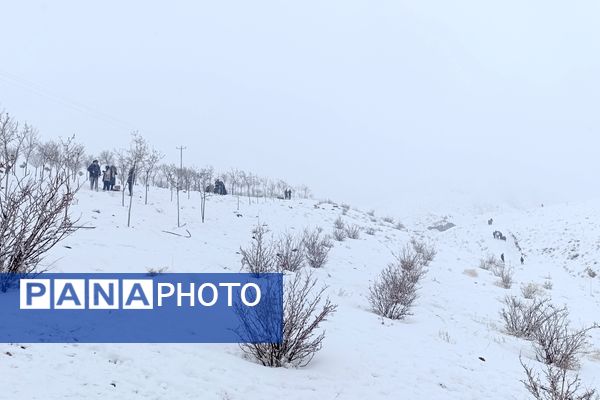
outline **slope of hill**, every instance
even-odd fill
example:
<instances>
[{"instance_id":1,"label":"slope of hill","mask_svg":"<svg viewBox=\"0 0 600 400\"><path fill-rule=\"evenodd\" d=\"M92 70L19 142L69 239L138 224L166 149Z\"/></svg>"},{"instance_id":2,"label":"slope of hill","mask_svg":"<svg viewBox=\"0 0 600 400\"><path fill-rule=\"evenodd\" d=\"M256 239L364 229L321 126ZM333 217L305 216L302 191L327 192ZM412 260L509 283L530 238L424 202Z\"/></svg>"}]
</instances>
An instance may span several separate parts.
<instances>
[{"instance_id":1,"label":"slope of hill","mask_svg":"<svg viewBox=\"0 0 600 400\"><path fill-rule=\"evenodd\" d=\"M504 295L520 293L520 284L552 282L552 289L545 289L556 303L569 305L574 326L584 326L600 318L600 281L586 273L586 267L596 271L600 245L600 207L593 203L556 206L488 215L413 216L404 230L353 208L343 215L341 206L309 200L270 200L215 196L208 199L206 223L200 223L200 198L183 194L181 216L185 226L177 229L175 203L170 201L168 191L152 189L148 206L135 196L131 228L126 227L127 209L122 207L119 193L90 192L86 187L79 192L73 214L81 216L81 223L96 229L81 229L54 249L45 261L53 261L48 267L57 272L144 272L148 269L168 268L169 272L238 272L241 266L239 248L249 243L253 226L264 223L275 236L283 231L300 232L306 227L322 226L329 233L340 214L345 222L374 229L374 236L362 231L359 239L335 242L327 266L313 271L338 307L337 313L325 325L327 334L323 348L306 368L267 368L245 359L237 345L205 344L132 345L120 344L0 344L0 380L4 383L0 399L269 399L380 399L395 398L432 399L524 399L529 397L520 380L524 377L518 354L533 365L531 343L504 334L499 312ZM438 252L425 277L413 315L402 321L383 320L370 311L367 298L369 285L392 258L393 253L415 236L434 244ZM511 289L501 289L492 273L478 268L480 259L491 253L498 257L504 252L507 265L515 269L515 283ZM588 385L600 387L600 334L594 332L590 353L583 359L581 377ZM443 232L427 228L442 220L457 225ZM507 241L494 240L491 233L497 228L507 236ZM192 237L175 236L164 231L186 234L188 230ZM488 217L494 217L494 226L487 225ZM520 265L520 255L525 254L525 265Z\"/></svg>"}]
</instances>

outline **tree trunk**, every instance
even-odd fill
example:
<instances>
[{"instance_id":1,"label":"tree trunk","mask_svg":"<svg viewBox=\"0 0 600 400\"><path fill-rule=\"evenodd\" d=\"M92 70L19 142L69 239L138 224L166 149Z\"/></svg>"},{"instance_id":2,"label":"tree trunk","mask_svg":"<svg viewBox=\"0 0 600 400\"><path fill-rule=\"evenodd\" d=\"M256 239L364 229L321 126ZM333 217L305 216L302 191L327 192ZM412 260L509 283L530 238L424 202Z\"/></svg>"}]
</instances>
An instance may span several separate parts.
<instances>
[{"instance_id":1,"label":"tree trunk","mask_svg":"<svg viewBox=\"0 0 600 400\"><path fill-rule=\"evenodd\" d=\"M206 198L206 194L205 190L202 194L201 207L201 215L202 223L206 222L205 221L205 212Z\"/></svg>"},{"instance_id":2,"label":"tree trunk","mask_svg":"<svg viewBox=\"0 0 600 400\"><path fill-rule=\"evenodd\" d=\"M130 196L129 206L128 211L128 219L127 226L130 227L131 213L133 197L133 189L132 187L132 192Z\"/></svg>"}]
</instances>

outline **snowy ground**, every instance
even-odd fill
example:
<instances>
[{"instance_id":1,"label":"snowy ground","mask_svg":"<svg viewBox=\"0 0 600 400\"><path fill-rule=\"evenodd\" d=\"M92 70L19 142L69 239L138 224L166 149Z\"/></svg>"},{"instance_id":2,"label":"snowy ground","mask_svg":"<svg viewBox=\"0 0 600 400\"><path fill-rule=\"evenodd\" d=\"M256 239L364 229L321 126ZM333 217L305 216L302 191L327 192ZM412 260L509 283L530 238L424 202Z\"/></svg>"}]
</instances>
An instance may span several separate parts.
<instances>
[{"instance_id":1,"label":"snowy ground","mask_svg":"<svg viewBox=\"0 0 600 400\"><path fill-rule=\"evenodd\" d=\"M314 272L328 288L329 297L339 306L338 311L326 325L327 335L324 347L307 368L269 369L244 359L237 345L124 345L0 344L0 399L263 399L276 398L297 399L525 399L529 397L519 380L523 378L518 354L533 364L530 343L503 334L499 313L502 298L508 293L519 294L521 283L551 281L554 287L548 292L556 303L569 305L574 326L587 325L600 318L600 279L593 280L584 272L587 266L599 272L597 261L600 250L600 205L591 203L540 207L529 210L447 215L457 226L444 232L426 229L444 216L404 216L405 230L397 230L378 215L374 219L362 211L350 210L343 220L377 230L373 237L362 232L360 239L335 243L327 266ZM47 259L55 272L144 272L149 268L168 268L169 272L216 272L240 270L239 247L249 243L251 229L257 222L266 223L274 234L287 230L300 232L306 226L320 226L331 232L334 220L343 213L341 207L309 201L255 200L249 206L247 198L240 198L240 218L236 214L238 198L229 196L209 198L206 224L200 222L200 201L196 193L182 199L182 219L186 226L177 230L175 208L168 191L152 189L148 206L136 196L130 229L126 227L126 208L121 207L120 193L91 192L85 188L79 194L74 214L81 215L81 222L97 229L81 230L64 241ZM367 299L369 283L391 259L391 252L400 248L412 236L422 237L436 246L438 254L425 279L414 315L401 322L384 321L369 311ZM515 269L516 284L509 290L498 287L494 275L478 268L479 260L488 254L505 254L507 263ZM591 351L584 359L580 375L587 385L600 387L600 334L594 333ZM527 257L524 267L519 264L520 252L515 248L513 233ZM492 230L501 230L509 239L505 242L492 239ZM187 228L193 236L189 239L166 234L163 230L184 233ZM493 227L486 225L490 216L495 220Z\"/></svg>"}]
</instances>

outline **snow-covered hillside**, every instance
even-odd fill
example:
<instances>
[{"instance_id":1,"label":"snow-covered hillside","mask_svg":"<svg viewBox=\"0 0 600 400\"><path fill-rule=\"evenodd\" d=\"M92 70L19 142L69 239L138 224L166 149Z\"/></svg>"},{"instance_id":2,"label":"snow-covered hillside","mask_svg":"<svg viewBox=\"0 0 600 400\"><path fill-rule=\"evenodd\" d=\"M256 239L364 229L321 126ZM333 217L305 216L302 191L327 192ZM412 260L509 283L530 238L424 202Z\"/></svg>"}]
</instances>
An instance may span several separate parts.
<instances>
[{"instance_id":1,"label":"snow-covered hillside","mask_svg":"<svg viewBox=\"0 0 600 400\"><path fill-rule=\"evenodd\" d=\"M267 224L274 236L285 231L300 232L306 227L320 226L331 233L336 217L364 228L359 239L335 242L327 266L314 272L339 310L325 325L327 334L323 348L306 368L267 368L246 359L237 345L177 344L130 345L120 344L0 344L0 399L280 399L529 399L520 379L524 377L518 354L533 365L531 343L505 335L499 313L505 294L520 294L520 285L531 282L553 286L546 290L556 304L568 304L574 326L588 325L600 318L600 279L590 277L585 268L600 272L597 260L600 253L600 207L597 203L556 205L489 215L413 215L404 219L405 229L398 229L379 215L351 209L344 215L341 205L304 200L239 199L232 196L213 196L208 199L206 223L201 223L199 196L183 194L181 219L186 226L176 228L176 209L167 190L152 189L148 206L139 196L135 196L130 229L126 225L128 209L121 207L120 193L91 192L85 187L78 193L73 215L81 215L81 223L96 229L81 229L54 249L46 260L54 272L145 272L149 269L168 268L169 272L237 272L241 269L239 247L249 244L252 228L258 223ZM411 237L419 237L436 246L438 253L425 278L413 314L404 321L384 321L369 310L368 289L371 282ZM499 287L495 275L478 267L481 258L502 253L515 272L515 283L510 290ZM582 363L581 376L586 385L600 387L600 333L594 332L591 350ZM453 222L456 226L442 232L427 228L441 222ZM498 229L508 237L506 242L494 239L491 231ZM365 234L368 227L374 228L375 235ZM524 266L519 262L522 253L526 255ZM495 218L492 227L486 222L489 217ZM176 236L163 231L179 233L185 236Z\"/></svg>"}]
</instances>

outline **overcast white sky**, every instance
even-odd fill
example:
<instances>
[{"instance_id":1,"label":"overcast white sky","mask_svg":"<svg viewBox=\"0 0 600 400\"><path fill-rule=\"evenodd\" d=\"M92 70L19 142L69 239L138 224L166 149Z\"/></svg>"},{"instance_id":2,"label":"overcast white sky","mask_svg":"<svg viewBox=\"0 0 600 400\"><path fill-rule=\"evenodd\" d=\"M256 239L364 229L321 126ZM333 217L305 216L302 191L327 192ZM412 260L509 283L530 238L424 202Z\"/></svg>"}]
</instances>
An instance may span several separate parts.
<instances>
[{"instance_id":1,"label":"overcast white sky","mask_svg":"<svg viewBox=\"0 0 600 400\"><path fill-rule=\"evenodd\" d=\"M1 1L0 107L36 126L45 137L74 134L93 152L126 145L128 132L136 128L174 162L177 156L176 145L186 144L185 161L199 166L211 164L218 168L237 167L311 186L318 197L331 197L366 207L392 203L389 198L416 199L427 193L443 198L448 190L457 190L472 199L497 195L505 199L525 198L540 201L589 195L598 189L600 109L600 2L539 0L465 1L428 0L408 1L105 1Z\"/></svg>"}]
</instances>

